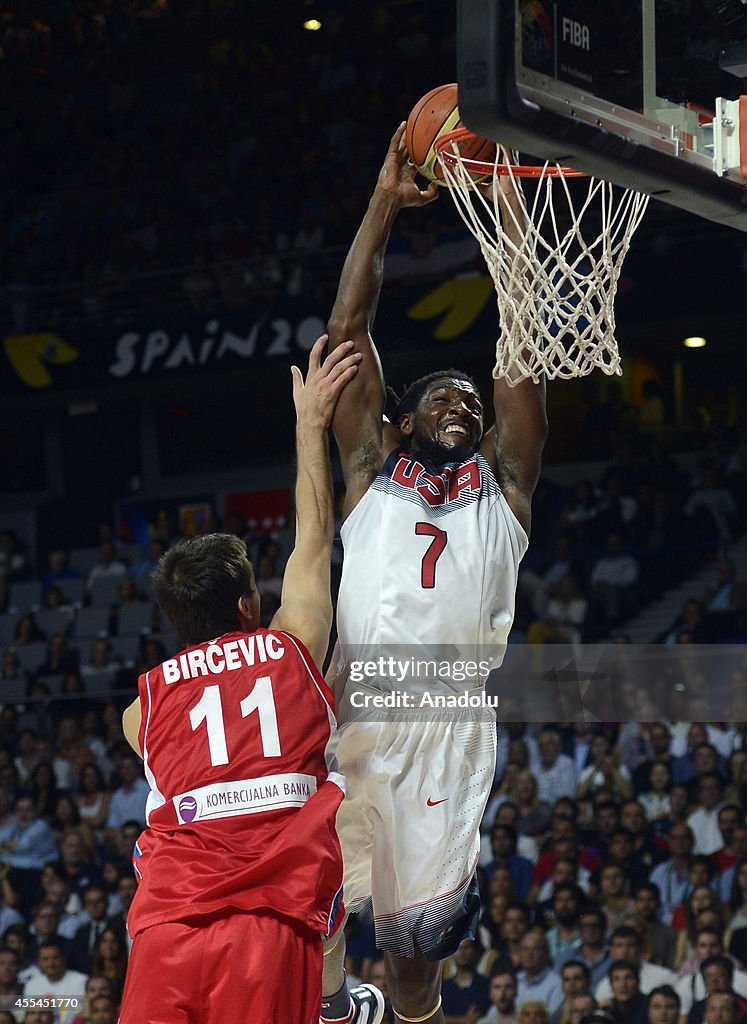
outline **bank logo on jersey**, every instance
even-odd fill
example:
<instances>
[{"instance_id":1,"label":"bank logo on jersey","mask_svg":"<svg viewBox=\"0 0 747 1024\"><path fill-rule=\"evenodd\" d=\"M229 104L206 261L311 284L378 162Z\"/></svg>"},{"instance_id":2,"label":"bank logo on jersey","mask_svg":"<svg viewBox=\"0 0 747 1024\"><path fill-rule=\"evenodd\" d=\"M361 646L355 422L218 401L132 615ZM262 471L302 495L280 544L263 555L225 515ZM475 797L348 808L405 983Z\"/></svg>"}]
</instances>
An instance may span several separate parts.
<instances>
[{"instance_id":1,"label":"bank logo on jersey","mask_svg":"<svg viewBox=\"0 0 747 1024\"><path fill-rule=\"evenodd\" d=\"M174 797L172 801L180 824L189 824L195 821L211 820L255 813L283 808L302 807L317 790L316 777L301 773L283 773L259 778L211 784Z\"/></svg>"},{"instance_id":2,"label":"bank logo on jersey","mask_svg":"<svg viewBox=\"0 0 747 1024\"><path fill-rule=\"evenodd\" d=\"M181 799L178 806L178 815L183 822L188 823L193 821L197 814L198 807L196 799L191 796L186 796Z\"/></svg>"},{"instance_id":3,"label":"bank logo on jersey","mask_svg":"<svg viewBox=\"0 0 747 1024\"><path fill-rule=\"evenodd\" d=\"M466 461L445 466L440 473L430 471L418 458L416 454L402 451L393 453L374 482L373 487L427 506L437 514L443 514L478 500L481 494L488 496L497 496L500 491L486 460L478 454Z\"/></svg>"}]
</instances>

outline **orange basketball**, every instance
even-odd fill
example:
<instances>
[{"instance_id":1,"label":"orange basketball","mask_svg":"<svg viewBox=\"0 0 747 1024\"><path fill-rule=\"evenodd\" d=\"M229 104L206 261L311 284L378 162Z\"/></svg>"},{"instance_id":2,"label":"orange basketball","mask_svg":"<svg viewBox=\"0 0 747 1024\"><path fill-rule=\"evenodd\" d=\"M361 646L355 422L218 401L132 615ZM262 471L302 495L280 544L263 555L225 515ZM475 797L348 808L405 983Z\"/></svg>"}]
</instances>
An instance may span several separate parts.
<instances>
[{"instance_id":1,"label":"orange basketball","mask_svg":"<svg viewBox=\"0 0 747 1024\"><path fill-rule=\"evenodd\" d=\"M423 176L440 184L444 183L443 173L433 145L440 136L463 126L459 116L457 84L449 83L435 88L422 97L413 108L407 120L405 139L410 158ZM459 141L459 152L464 157L493 163L496 153L496 145L493 141L477 136ZM490 175L472 174L474 180L483 180Z\"/></svg>"}]
</instances>

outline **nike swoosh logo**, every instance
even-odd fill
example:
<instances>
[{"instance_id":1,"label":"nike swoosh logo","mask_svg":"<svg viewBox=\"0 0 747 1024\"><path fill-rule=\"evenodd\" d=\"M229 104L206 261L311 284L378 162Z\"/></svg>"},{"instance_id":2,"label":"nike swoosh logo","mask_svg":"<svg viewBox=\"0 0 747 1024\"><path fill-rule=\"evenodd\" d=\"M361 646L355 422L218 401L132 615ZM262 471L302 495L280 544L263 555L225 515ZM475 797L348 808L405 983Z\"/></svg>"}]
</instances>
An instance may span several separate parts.
<instances>
[{"instance_id":1,"label":"nike swoosh logo","mask_svg":"<svg viewBox=\"0 0 747 1024\"><path fill-rule=\"evenodd\" d=\"M448 800L448 798L444 798L436 801L432 801L430 797L427 800L427 806L432 807L436 806Z\"/></svg>"}]
</instances>

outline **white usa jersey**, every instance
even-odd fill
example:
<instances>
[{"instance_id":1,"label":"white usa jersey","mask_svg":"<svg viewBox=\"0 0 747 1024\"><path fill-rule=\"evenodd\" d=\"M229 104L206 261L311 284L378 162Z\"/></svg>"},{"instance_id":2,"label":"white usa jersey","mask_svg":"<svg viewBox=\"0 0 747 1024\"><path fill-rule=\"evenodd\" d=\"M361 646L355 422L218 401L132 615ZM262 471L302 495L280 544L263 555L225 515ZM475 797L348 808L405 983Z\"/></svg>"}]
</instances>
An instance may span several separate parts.
<instances>
[{"instance_id":1,"label":"white usa jersey","mask_svg":"<svg viewBox=\"0 0 747 1024\"><path fill-rule=\"evenodd\" d=\"M452 660L489 658L494 667L500 664L513 620L518 567L528 545L528 537L511 510L487 461L479 453L464 461L433 468L420 453L398 448L391 454L370 487L341 528L344 556L337 615L339 639L343 660L376 658L380 653L415 651L420 655L446 655Z\"/></svg>"}]
</instances>

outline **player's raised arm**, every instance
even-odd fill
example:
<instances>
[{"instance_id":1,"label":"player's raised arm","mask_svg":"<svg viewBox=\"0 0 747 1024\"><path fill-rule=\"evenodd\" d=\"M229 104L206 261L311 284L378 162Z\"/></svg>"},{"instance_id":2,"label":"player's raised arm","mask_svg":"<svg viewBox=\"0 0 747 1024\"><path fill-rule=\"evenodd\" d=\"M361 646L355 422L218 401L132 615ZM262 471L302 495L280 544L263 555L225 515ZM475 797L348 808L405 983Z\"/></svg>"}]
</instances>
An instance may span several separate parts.
<instances>
[{"instance_id":1,"label":"player's raised arm","mask_svg":"<svg viewBox=\"0 0 747 1024\"><path fill-rule=\"evenodd\" d=\"M334 501L329 453L329 429L336 403L343 390L356 375L361 359L351 342L340 344L322 363L322 355L327 338L322 335L311 350L306 381L297 367L293 367L293 395L297 415L296 438L297 462L296 498L296 543L285 569L280 608L272 620L271 628L287 630L301 639L318 665L322 664L328 645L332 614L330 587L330 566L334 527Z\"/></svg>"},{"instance_id":2,"label":"player's raised arm","mask_svg":"<svg viewBox=\"0 0 747 1024\"><path fill-rule=\"evenodd\" d=\"M421 191L414 180L415 168L409 163L404 140L404 122L393 135L368 208L345 261L328 327L330 351L351 338L363 358L358 374L340 397L334 414L333 427L341 457L346 487L345 516L355 507L380 468L387 443L383 436L383 416L385 401L385 389L380 363L371 335L382 282L385 251L394 220L401 207L423 205L436 198L438 187L434 184Z\"/></svg>"},{"instance_id":3,"label":"player's raised arm","mask_svg":"<svg viewBox=\"0 0 747 1024\"><path fill-rule=\"evenodd\" d=\"M493 396L495 415L495 427L485 435L483 452L496 467L499 483L509 505L528 535L531 525L531 499L540 475L541 458L548 430L545 402L546 387L544 377L538 384L527 378L512 387L503 378L494 380ZM516 259L523 259L518 253L525 221L524 206L519 200L515 190L520 187L518 180L507 176L500 176L497 182L502 224L509 243L516 246ZM492 184L483 187L492 191ZM507 161L512 158L506 153Z\"/></svg>"}]
</instances>

